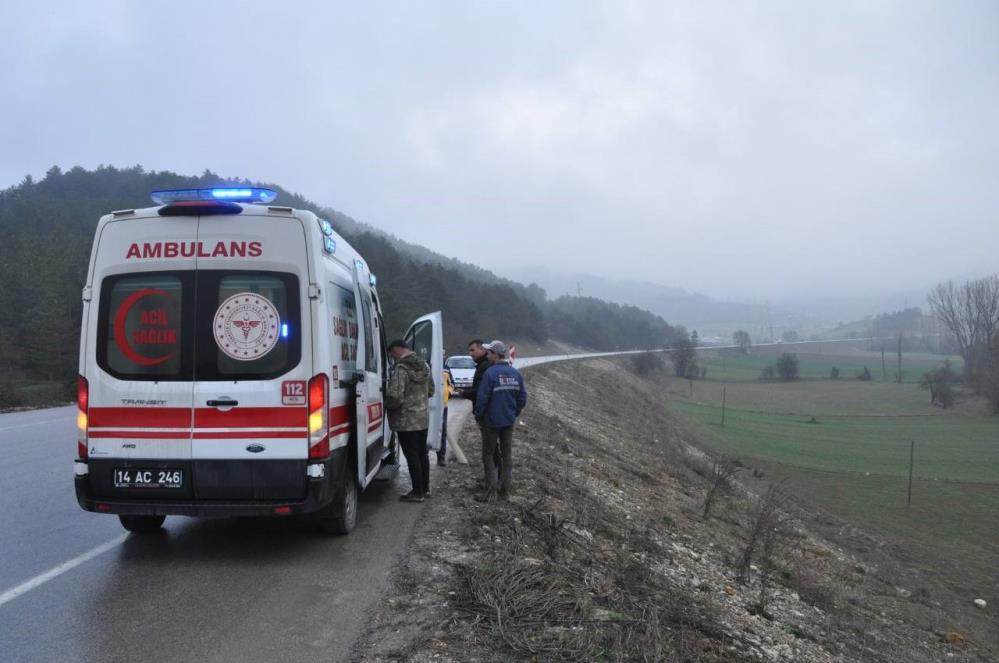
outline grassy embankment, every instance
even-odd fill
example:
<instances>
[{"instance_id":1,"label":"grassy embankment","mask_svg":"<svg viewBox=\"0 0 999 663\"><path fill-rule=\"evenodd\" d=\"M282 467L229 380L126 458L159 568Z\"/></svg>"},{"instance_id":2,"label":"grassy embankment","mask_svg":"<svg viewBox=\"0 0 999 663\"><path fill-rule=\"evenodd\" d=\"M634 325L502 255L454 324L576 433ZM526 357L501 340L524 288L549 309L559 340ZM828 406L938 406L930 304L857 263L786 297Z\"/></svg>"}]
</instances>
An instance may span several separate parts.
<instances>
[{"instance_id":1,"label":"grassy embankment","mask_svg":"<svg viewBox=\"0 0 999 663\"><path fill-rule=\"evenodd\" d=\"M708 380L692 383L674 380L670 393L674 410L699 425L712 445L787 479L789 488L801 498L894 543L907 559L931 571L944 572L960 586L973 587L989 601L999 600L999 581L993 572L999 560L996 519L999 508L999 417L988 416L983 401L969 396L947 411L929 404L928 393L917 386L923 373L942 364L943 356L903 353L903 384L881 380L881 355L835 344L757 348L751 355L723 356L718 353L701 353L708 366ZM785 350L798 354L802 379L791 383L759 381L760 371ZM911 507L907 503L910 443L915 442ZM868 383L854 378L867 365L874 379ZM894 378L895 355L888 354L888 381ZM832 365L840 368L842 379L828 379ZM721 426L723 388L726 402L725 423ZM960 359L952 358L956 370L960 370Z\"/></svg>"}]
</instances>

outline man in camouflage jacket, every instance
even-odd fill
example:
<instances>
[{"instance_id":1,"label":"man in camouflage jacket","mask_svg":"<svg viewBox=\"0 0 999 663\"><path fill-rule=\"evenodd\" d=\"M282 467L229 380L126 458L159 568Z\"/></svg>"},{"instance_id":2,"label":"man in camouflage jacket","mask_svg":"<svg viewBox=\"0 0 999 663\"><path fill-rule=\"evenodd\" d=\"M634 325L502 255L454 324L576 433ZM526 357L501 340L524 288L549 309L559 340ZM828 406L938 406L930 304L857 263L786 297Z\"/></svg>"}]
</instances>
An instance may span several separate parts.
<instances>
[{"instance_id":1,"label":"man in camouflage jacket","mask_svg":"<svg viewBox=\"0 0 999 663\"><path fill-rule=\"evenodd\" d=\"M400 498L406 501L421 502L429 493L429 466L427 440L429 422L428 399L435 394L435 386L428 365L413 352L403 340L396 340L389 344L389 352L395 360L395 368L388 382L385 394L385 403L390 427L396 432L408 465L412 483L412 491Z\"/></svg>"}]
</instances>

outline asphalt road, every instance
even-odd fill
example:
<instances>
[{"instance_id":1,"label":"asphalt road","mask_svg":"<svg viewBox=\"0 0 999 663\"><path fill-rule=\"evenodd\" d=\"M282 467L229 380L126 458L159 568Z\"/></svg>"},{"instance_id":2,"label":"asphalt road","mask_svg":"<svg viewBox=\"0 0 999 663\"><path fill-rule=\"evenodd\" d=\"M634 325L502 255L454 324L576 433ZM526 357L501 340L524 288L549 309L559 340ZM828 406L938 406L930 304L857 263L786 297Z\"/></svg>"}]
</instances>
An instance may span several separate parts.
<instances>
[{"instance_id":1,"label":"asphalt road","mask_svg":"<svg viewBox=\"0 0 999 663\"><path fill-rule=\"evenodd\" d=\"M373 605L383 593L420 513L434 502L417 505L398 502L397 496L410 488L405 470L392 483L376 485L361 495L358 526L349 536L328 538L308 532L289 519L210 519L168 518L163 534L150 536L127 535L114 516L85 512L77 506L73 490L72 461L75 454L75 406L0 415L0 660L6 662L95 661L338 661L347 659ZM457 435L469 410L469 402L458 400L449 412L449 429Z\"/></svg>"}]
</instances>

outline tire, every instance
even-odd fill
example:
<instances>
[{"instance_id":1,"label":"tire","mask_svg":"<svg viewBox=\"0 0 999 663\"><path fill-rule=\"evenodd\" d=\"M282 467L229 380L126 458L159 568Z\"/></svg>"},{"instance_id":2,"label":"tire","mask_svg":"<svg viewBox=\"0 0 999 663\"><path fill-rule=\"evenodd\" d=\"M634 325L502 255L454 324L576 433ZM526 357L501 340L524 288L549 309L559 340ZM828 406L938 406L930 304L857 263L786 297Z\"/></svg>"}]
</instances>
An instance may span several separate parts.
<instances>
[{"instance_id":1,"label":"tire","mask_svg":"<svg viewBox=\"0 0 999 663\"><path fill-rule=\"evenodd\" d=\"M119 519L123 527L128 531L139 534L145 534L154 533L160 531L165 520L166 516L161 515L157 516L133 515L119 515Z\"/></svg>"},{"instance_id":2,"label":"tire","mask_svg":"<svg viewBox=\"0 0 999 663\"><path fill-rule=\"evenodd\" d=\"M335 498L332 503L320 510L316 515L317 528L321 533L331 535L345 535L350 533L356 525L358 505L358 486L353 470L347 469L344 473L343 480Z\"/></svg>"}]
</instances>

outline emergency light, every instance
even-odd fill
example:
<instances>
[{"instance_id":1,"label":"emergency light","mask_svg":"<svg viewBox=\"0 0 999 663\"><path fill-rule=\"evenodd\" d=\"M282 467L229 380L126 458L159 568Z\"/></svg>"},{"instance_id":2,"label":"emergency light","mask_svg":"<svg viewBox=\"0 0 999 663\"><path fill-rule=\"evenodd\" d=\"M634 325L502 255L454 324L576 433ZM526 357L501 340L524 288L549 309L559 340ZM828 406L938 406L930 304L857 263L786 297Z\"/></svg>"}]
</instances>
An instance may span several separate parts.
<instances>
[{"instance_id":1,"label":"emergency light","mask_svg":"<svg viewBox=\"0 0 999 663\"><path fill-rule=\"evenodd\" d=\"M222 188L165 190L151 192L150 197L156 204L165 205L181 202L204 201L219 201L253 203L271 203L276 199L277 193L271 189L251 187L224 187Z\"/></svg>"}]
</instances>

